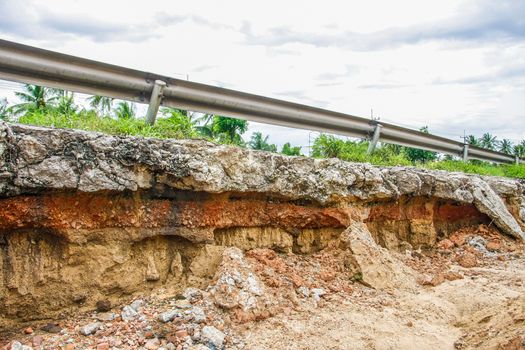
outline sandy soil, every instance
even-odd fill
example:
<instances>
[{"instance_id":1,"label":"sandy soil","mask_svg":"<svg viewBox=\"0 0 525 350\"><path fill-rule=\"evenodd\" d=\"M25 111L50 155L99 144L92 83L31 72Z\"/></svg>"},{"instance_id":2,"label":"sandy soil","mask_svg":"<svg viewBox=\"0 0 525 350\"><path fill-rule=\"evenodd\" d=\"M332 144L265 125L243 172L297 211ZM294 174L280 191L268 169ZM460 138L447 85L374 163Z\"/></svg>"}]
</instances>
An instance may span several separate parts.
<instances>
[{"instance_id":1,"label":"sandy soil","mask_svg":"<svg viewBox=\"0 0 525 350\"><path fill-rule=\"evenodd\" d=\"M279 316L240 328L239 335L245 339L247 349L518 349L525 348L521 343L525 337L525 260L521 258L505 262L494 259L485 262L484 267L466 269L459 266L452 266L453 270L465 277L452 281L446 281L437 286L419 286L414 290L398 290L391 292L378 291L361 286L346 298L333 297L321 307Z\"/></svg>"}]
</instances>

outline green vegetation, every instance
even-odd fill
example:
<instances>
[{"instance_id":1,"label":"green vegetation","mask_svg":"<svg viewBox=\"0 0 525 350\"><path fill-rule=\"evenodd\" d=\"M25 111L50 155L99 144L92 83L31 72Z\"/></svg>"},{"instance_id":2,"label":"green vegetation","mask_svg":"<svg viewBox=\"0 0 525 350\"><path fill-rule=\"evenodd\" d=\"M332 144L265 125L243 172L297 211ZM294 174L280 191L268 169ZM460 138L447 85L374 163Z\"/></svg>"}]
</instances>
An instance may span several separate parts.
<instances>
[{"instance_id":1,"label":"green vegetation","mask_svg":"<svg viewBox=\"0 0 525 350\"><path fill-rule=\"evenodd\" d=\"M500 165L474 160L466 162L451 159L446 157L442 160L438 160L437 155L433 152L419 150L411 148L394 145L383 145L377 149L370 155L366 154L368 147L368 141L358 141L344 140L328 135L321 135L315 141L313 147L313 156L323 158L339 158L343 160L357 162L368 162L376 165L387 166L415 166L430 169L470 173L484 175L512 177L515 178L525 178L525 165L518 165L512 164L504 165Z\"/></svg>"},{"instance_id":2,"label":"green vegetation","mask_svg":"<svg viewBox=\"0 0 525 350\"><path fill-rule=\"evenodd\" d=\"M200 138L216 142L272 152L278 152L277 145L269 143L269 137L259 132L253 133L249 141L245 142L241 136L248 130L248 121L216 115L195 113L173 108L163 108L154 126L146 125L144 118L137 117L137 111L133 103L121 101L116 102L111 98L100 96L93 96L88 99L89 109L76 105L74 93L31 85L26 85L23 92L15 93L21 103L9 107L6 99L0 99L0 119L27 124L60 128L68 128L102 132L117 135L130 135L146 137L183 139L188 138ZM451 156L443 156L433 152L395 145L380 144L372 154L367 154L368 142L364 140L344 140L331 135L321 134L314 142L311 152L313 157L324 158L337 158L348 161L365 162L383 166L416 166L422 168L518 178L525 178L525 165L499 165L478 161L463 162ZM525 156L525 140L515 146L507 138L500 141L493 135L486 133L479 138L470 135L465 138L466 142L472 145L519 156ZM285 143L279 153L292 156L301 156L301 147ZM428 127L419 129L428 133Z\"/></svg>"}]
</instances>

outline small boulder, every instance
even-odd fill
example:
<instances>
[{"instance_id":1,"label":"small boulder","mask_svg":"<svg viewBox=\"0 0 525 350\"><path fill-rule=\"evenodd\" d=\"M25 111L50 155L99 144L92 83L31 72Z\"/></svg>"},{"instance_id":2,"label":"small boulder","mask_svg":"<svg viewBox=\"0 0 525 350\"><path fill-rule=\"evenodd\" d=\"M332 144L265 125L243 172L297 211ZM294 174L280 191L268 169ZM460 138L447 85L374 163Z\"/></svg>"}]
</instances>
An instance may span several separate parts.
<instances>
[{"instance_id":1,"label":"small boulder","mask_svg":"<svg viewBox=\"0 0 525 350\"><path fill-rule=\"evenodd\" d=\"M134 301L129 305L133 310L135 310L137 312L144 306L145 302L143 300L139 299L138 299Z\"/></svg>"},{"instance_id":2,"label":"small boulder","mask_svg":"<svg viewBox=\"0 0 525 350\"><path fill-rule=\"evenodd\" d=\"M108 300L98 300L96 304L96 308L98 312L107 312L111 310L111 302Z\"/></svg>"},{"instance_id":3,"label":"small boulder","mask_svg":"<svg viewBox=\"0 0 525 350\"><path fill-rule=\"evenodd\" d=\"M180 317L183 315L177 310L171 310L160 314L158 318L160 322L166 323L171 321L176 317Z\"/></svg>"},{"instance_id":4,"label":"small boulder","mask_svg":"<svg viewBox=\"0 0 525 350\"><path fill-rule=\"evenodd\" d=\"M453 242L449 239L442 239L438 244L438 248L445 250L449 250L453 248L455 246L454 242Z\"/></svg>"},{"instance_id":5,"label":"small boulder","mask_svg":"<svg viewBox=\"0 0 525 350\"><path fill-rule=\"evenodd\" d=\"M187 300L192 303L202 298L203 296L202 291L199 289L191 287L190 287L188 288L187 288L183 291L182 296Z\"/></svg>"},{"instance_id":6,"label":"small boulder","mask_svg":"<svg viewBox=\"0 0 525 350\"><path fill-rule=\"evenodd\" d=\"M95 322L84 326L80 328L80 334L87 336L95 333L102 325L103 324L99 322Z\"/></svg>"},{"instance_id":7,"label":"small boulder","mask_svg":"<svg viewBox=\"0 0 525 350\"><path fill-rule=\"evenodd\" d=\"M477 260L476 256L472 253L468 252L464 252L464 253L458 256L457 259L457 263L461 266L465 268L472 268L477 266Z\"/></svg>"},{"instance_id":8,"label":"small boulder","mask_svg":"<svg viewBox=\"0 0 525 350\"><path fill-rule=\"evenodd\" d=\"M211 347L215 349L222 349L225 336L225 334L216 328L212 326L204 326L201 332L201 340L205 343Z\"/></svg>"},{"instance_id":9,"label":"small boulder","mask_svg":"<svg viewBox=\"0 0 525 350\"><path fill-rule=\"evenodd\" d=\"M139 314L130 306L124 306L121 313L121 317L123 321L130 321L134 319Z\"/></svg>"}]
</instances>

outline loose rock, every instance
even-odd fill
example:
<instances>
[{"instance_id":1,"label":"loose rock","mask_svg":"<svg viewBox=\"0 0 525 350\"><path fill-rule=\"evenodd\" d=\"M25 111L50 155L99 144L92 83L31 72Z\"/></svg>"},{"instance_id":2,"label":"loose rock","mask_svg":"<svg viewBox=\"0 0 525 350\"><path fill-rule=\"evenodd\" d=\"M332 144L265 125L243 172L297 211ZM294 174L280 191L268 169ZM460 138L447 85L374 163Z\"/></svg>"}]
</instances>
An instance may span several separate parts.
<instances>
[{"instance_id":1,"label":"loose rock","mask_svg":"<svg viewBox=\"0 0 525 350\"><path fill-rule=\"evenodd\" d=\"M103 324L99 322L95 322L84 326L80 328L80 334L87 336L95 333L102 325Z\"/></svg>"},{"instance_id":2,"label":"loose rock","mask_svg":"<svg viewBox=\"0 0 525 350\"><path fill-rule=\"evenodd\" d=\"M204 326L201 332L201 338L204 343L208 343L208 346L212 345L211 346L216 349L222 349L223 344L225 336L225 334L216 328L212 326Z\"/></svg>"}]
</instances>

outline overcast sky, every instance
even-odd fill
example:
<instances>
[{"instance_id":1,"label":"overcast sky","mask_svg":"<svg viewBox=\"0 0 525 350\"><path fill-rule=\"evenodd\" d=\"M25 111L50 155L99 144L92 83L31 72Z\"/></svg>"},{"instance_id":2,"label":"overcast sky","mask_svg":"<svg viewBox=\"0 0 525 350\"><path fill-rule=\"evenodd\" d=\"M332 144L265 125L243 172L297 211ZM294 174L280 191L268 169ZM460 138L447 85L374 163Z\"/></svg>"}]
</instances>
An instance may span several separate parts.
<instances>
[{"instance_id":1,"label":"overcast sky","mask_svg":"<svg viewBox=\"0 0 525 350\"><path fill-rule=\"evenodd\" d=\"M83 57L181 78L189 75L190 80L293 101L366 117L373 111L382 120L414 128L427 125L433 133L457 139L464 133L478 135L487 132L516 141L525 138L525 1L486 0L478 1L328 1L254 1L188 1L44 0L0 0L0 34L2 38ZM308 132L251 123L250 132L259 131L270 135L270 140L280 145L288 140L304 146L308 144ZM0 95L10 96L5 84L0 83Z\"/></svg>"}]
</instances>

